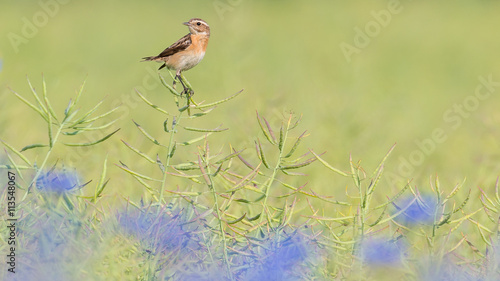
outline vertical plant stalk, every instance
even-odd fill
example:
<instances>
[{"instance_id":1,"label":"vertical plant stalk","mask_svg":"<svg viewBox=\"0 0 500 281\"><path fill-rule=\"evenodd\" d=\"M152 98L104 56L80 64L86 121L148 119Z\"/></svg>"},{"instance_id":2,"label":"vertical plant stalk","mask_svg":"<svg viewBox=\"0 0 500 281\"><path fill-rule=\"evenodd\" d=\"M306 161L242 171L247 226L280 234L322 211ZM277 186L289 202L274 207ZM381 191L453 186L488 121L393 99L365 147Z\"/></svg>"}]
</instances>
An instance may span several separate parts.
<instances>
[{"instance_id":1,"label":"vertical plant stalk","mask_svg":"<svg viewBox=\"0 0 500 281\"><path fill-rule=\"evenodd\" d=\"M271 177L269 178L265 187L265 195L262 209L261 214L259 221L259 225L261 224L264 217L264 213L266 213L267 203L271 187L275 180L277 175L277 173L280 169L282 162L283 158L283 154L286 141L292 118L291 113L286 124L286 129L284 129L282 124L280 133L280 137L278 145L279 151L278 160L277 158L276 164L273 169Z\"/></svg>"},{"instance_id":2,"label":"vertical plant stalk","mask_svg":"<svg viewBox=\"0 0 500 281\"><path fill-rule=\"evenodd\" d=\"M36 182L38 178L42 172L50 156L52 151L53 151L54 145L57 141L60 134L65 124L63 120L63 122L59 127L56 132L55 136L51 136L52 127L51 129L52 124L50 123L51 119L49 114L49 119L49 149L44 158L41 165L37 167L37 171L35 175L28 188L28 190L25 194L21 201L24 201L30 190L33 186L34 184L36 187Z\"/></svg>"},{"instance_id":3,"label":"vertical plant stalk","mask_svg":"<svg viewBox=\"0 0 500 281\"><path fill-rule=\"evenodd\" d=\"M429 239L430 253L433 258L434 254L434 249L436 234L438 226L439 220L438 215L439 217L439 210L443 207L441 204L441 192L439 180L437 176L436 176L434 189L435 187L436 199L437 199L435 208L434 213L433 223L432 232L431 238ZM431 185L432 187L432 183L431 181Z\"/></svg>"},{"instance_id":4,"label":"vertical plant stalk","mask_svg":"<svg viewBox=\"0 0 500 281\"><path fill-rule=\"evenodd\" d=\"M159 204L166 203L164 199L164 191L166 187L167 172L170 165L170 161L173 155L173 151L175 143L174 136L177 131L177 127L182 117L184 111L187 109L190 116L190 102L191 96L187 94L184 96L186 99L186 106L181 107L178 100L180 96L182 100L183 95L179 94L175 88L169 85L161 74L159 74L159 78L161 83L173 94L174 98L179 114L173 117L173 119L170 131L167 129L167 125L165 120L165 131L170 133L169 142L167 148L166 162L164 166L163 174L159 192ZM190 91L193 91L191 84L181 75L181 79L188 87ZM169 70L168 72L174 81L176 79Z\"/></svg>"},{"instance_id":5,"label":"vertical plant stalk","mask_svg":"<svg viewBox=\"0 0 500 281\"><path fill-rule=\"evenodd\" d=\"M166 203L166 202L163 197L164 197L164 191L166 183L167 176L167 172L169 168L170 164L170 161L173 155L172 154L172 150L174 146L174 134L175 136L177 130L177 126L178 126L183 113L183 111L180 111L178 115L174 117L171 128L170 133L169 142L167 148L167 152L166 159L165 168L163 172L162 182L161 183L159 193L159 204ZM165 124L165 129L167 125L168 124Z\"/></svg>"},{"instance_id":6,"label":"vertical plant stalk","mask_svg":"<svg viewBox=\"0 0 500 281\"><path fill-rule=\"evenodd\" d=\"M202 157L198 156L198 159L203 177L204 177L212 195L214 202L214 209L217 217L219 229L221 233L222 244L223 248L223 256L224 262L226 266L227 273L230 279L230 280L234 280L231 270L227 252L227 245L223 222L221 215L221 212L219 208L218 199L214 184L213 177L210 168L210 164L208 161L209 157L209 153L208 144L206 144L204 154L206 154ZM203 160L203 165L201 163Z\"/></svg>"},{"instance_id":7,"label":"vertical plant stalk","mask_svg":"<svg viewBox=\"0 0 500 281\"><path fill-rule=\"evenodd\" d=\"M359 174L360 169L356 165L356 168L353 163L352 156L350 156L351 175L353 179L354 183L358 190L359 196L359 200L360 202L357 215L358 233L354 233L354 237L359 236L360 243L362 243L364 236L365 228L366 206L366 191L364 191L361 185L361 180Z\"/></svg>"}]
</instances>

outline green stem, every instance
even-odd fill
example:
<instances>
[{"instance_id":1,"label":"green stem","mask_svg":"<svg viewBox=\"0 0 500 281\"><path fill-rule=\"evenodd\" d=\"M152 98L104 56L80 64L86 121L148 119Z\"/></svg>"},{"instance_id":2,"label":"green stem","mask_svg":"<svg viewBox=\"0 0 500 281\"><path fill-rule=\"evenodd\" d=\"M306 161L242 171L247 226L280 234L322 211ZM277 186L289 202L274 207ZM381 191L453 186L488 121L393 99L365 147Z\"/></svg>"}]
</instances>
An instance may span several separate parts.
<instances>
[{"instance_id":1,"label":"green stem","mask_svg":"<svg viewBox=\"0 0 500 281\"><path fill-rule=\"evenodd\" d=\"M52 140L52 145L49 149L41 165L37 169L37 171L35 175L28 188L28 190L24 195L21 201L24 201L33 185L34 184L36 184L36 182L47 162L57 140L65 124L66 123L61 123L55 135Z\"/></svg>"},{"instance_id":2,"label":"green stem","mask_svg":"<svg viewBox=\"0 0 500 281\"><path fill-rule=\"evenodd\" d=\"M172 123L172 125L170 133L169 143L167 149L166 161L161 184L159 192L160 193L159 204L166 203L163 198L167 175L167 171L169 167L171 158L171 153L174 143L174 134L175 136L177 126L179 123L183 112L181 111L178 116L174 116L174 120Z\"/></svg>"},{"instance_id":3,"label":"green stem","mask_svg":"<svg viewBox=\"0 0 500 281\"><path fill-rule=\"evenodd\" d=\"M205 157L202 157L204 164L207 177L208 177L209 183L208 183L210 191L212 194L214 202L214 207L219 225L219 229L220 229L223 246L223 255L224 261L228 275L230 278L230 280L234 280L230 267L227 251L227 243L226 243L224 227L218 203L217 196L214 185L213 178L208 161L208 152L204 152L207 154Z\"/></svg>"},{"instance_id":4,"label":"green stem","mask_svg":"<svg viewBox=\"0 0 500 281\"><path fill-rule=\"evenodd\" d=\"M283 154L286 141L291 120L291 117L290 117L287 124L286 129L284 130L282 143L281 147L279 151L278 159L274 168L273 167L273 172L265 188L265 196L262 209L261 216L259 221L259 225L261 224L264 217L270 190L271 186L275 180L276 178L277 172L278 172L282 162Z\"/></svg>"}]
</instances>

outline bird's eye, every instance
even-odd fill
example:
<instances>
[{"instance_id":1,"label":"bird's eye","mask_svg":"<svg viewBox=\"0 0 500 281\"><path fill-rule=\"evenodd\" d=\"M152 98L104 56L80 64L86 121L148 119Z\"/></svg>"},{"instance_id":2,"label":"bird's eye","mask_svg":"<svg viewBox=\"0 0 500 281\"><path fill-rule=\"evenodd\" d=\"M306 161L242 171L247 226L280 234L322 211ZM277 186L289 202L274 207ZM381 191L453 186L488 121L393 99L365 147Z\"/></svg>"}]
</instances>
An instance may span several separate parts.
<instances>
[{"instance_id":1,"label":"bird's eye","mask_svg":"<svg viewBox=\"0 0 500 281\"><path fill-rule=\"evenodd\" d=\"M197 22L197 25L200 26L202 24L199 22Z\"/></svg>"}]
</instances>

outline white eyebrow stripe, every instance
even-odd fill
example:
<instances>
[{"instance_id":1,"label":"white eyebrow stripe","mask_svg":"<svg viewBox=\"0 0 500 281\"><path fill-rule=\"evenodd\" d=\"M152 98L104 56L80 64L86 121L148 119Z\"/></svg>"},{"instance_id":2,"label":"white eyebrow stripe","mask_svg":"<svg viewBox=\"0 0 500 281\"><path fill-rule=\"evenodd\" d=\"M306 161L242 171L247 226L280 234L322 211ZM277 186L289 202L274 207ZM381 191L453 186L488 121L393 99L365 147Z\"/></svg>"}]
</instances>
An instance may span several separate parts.
<instances>
[{"instance_id":1,"label":"white eyebrow stripe","mask_svg":"<svg viewBox=\"0 0 500 281\"><path fill-rule=\"evenodd\" d=\"M210 26L203 20L199 19L196 20L192 21L195 22L199 22L208 27Z\"/></svg>"}]
</instances>

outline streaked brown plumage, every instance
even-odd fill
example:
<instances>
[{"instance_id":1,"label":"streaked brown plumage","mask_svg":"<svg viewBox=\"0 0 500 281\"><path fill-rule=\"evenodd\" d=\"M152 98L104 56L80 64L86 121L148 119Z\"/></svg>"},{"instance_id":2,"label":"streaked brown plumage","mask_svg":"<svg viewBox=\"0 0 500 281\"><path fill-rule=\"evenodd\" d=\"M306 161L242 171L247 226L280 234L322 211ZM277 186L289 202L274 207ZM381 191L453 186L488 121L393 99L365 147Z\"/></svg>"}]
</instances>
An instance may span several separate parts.
<instances>
[{"instance_id":1,"label":"streaked brown plumage","mask_svg":"<svg viewBox=\"0 0 500 281\"><path fill-rule=\"evenodd\" d=\"M159 69L159 70L165 67L176 71L176 76L182 84L185 90L187 90L180 77L182 71L189 70L198 64L203 58L206 50L210 35L210 26L203 20L198 18L194 18L182 24L189 26L190 32L156 56L144 57L142 61L152 61L163 62Z\"/></svg>"}]
</instances>

